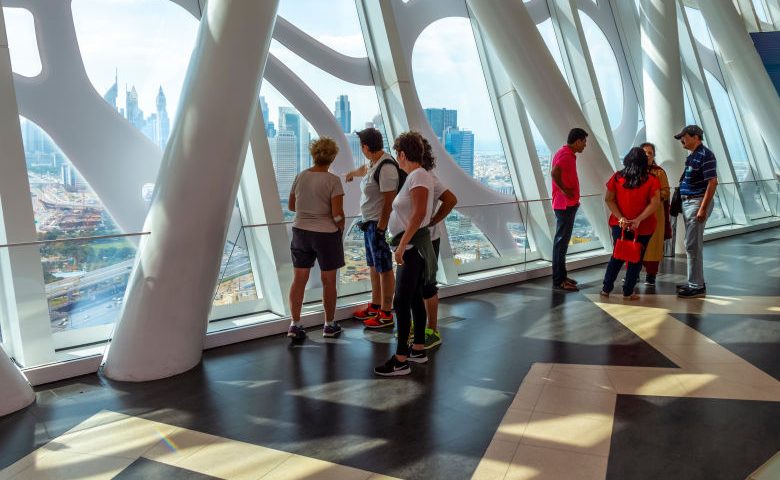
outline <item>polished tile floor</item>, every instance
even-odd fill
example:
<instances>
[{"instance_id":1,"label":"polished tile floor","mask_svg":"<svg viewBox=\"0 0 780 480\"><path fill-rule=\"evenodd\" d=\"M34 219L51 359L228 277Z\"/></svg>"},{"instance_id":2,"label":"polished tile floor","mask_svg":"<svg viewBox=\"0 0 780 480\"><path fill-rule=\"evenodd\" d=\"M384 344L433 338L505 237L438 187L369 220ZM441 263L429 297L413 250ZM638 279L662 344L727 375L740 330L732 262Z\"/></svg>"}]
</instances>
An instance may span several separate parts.
<instances>
[{"instance_id":1,"label":"polished tile floor","mask_svg":"<svg viewBox=\"0 0 780 480\"><path fill-rule=\"evenodd\" d=\"M598 297L603 266L574 272L584 287L580 294L552 292L547 278L443 300L441 330L444 342L427 365L416 365L410 377L379 380L370 369L390 356L394 342L391 332L364 331L357 322L342 322L346 332L338 339L323 339L316 330L299 346L280 336L209 350L198 368L170 379L142 384L117 383L95 374L39 388L37 404L0 420L0 478L367 478L658 479L770 479L780 471L780 348L780 230L774 229L706 243L705 261L709 297L682 301L673 296L675 284L684 280L684 259L667 260L654 292L640 286L640 302Z\"/></svg>"}]
</instances>

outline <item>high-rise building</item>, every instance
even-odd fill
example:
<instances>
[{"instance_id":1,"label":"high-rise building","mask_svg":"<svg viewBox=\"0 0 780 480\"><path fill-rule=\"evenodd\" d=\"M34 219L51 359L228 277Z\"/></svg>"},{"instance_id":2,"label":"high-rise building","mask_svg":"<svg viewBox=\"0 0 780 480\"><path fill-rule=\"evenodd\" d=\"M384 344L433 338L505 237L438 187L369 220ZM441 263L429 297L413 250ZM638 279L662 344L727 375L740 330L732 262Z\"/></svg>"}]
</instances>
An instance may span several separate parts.
<instances>
[{"instance_id":1,"label":"high-rise building","mask_svg":"<svg viewBox=\"0 0 780 480\"><path fill-rule=\"evenodd\" d=\"M351 116L350 103L347 95L340 95L337 99L335 106L335 117L344 132L348 134L351 130Z\"/></svg>"},{"instance_id":2,"label":"high-rise building","mask_svg":"<svg viewBox=\"0 0 780 480\"><path fill-rule=\"evenodd\" d=\"M297 152L298 146L298 139L292 131L285 129L279 131L277 135L270 143L272 150L272 155L279 193L281 200L286 200L289 196L292 184L298 172L298 164L299 164Z\"/></svg>"},{"instance_id":3,"label":"high-rise building","mask_svg":"<svg viewBox=\"0 0 780 480\"><path fill-rule=\"evenodd\" d=\"M449 127L445 132L444 146L447 152L452 156L455 161L469 176L473 176L474 170L474 133L468 130L461 130L456 127Z\"/></svg>"},{"instance_id":4,"label":"high-rise building","mask_svg":"<svg viewBox=\"0 0 780 480\"><path fill-rule=\"evenodd\" d=\"M308 123L293 107L279 107L279 122L277 135L286 130L293 133L297 139L296 156L298 164L298 172L311 166L311 159L308 150L308 146L310 138Z\"/></svg>"},{"instance_id":5,"label":"high-rise building","mask_svg":"<svg viewBox=\"0 0 780 480\"><path fill-rule=\"evenodd\" d=\"M353 160L355 165L358 166L363 164L367 161L362 152L361 147L360 139L358 135L354 133L350 133L346 135L351 151Z\"/></svg>"},{"instance_id":6,"label":"high-rise building","mask_svg":"<svg viewBox=\"0 0 780 480\"><path fill-rule=\"evenodd\" d=\"M139 106L139 96L134 85L131 90L126 92L126 117L128 121L140 131L143 131L145 122L143 112Z\"/></svg>"},{"instance_id":7,"label":"high-rise building","mask_svg":"<svg viewBox=\"0 0 780 480\"><path fill-rule=\"evenodd\" d=\"M157 109L155 131L156 142L161 149L165 150L170 134L170 121L167 110L167 102L166 97L161 86L160 86L156 100L156 105Z\"/></svg>"},{"instance_id":8,"label":"high-rise building","mask_svg":"<svg viewBox=\"0 0 780 480\"><path fill-rule=\"evenodd\" d=\"M118 70L115 74L115 81L113 85L107 90L103 97L106 102L115 110L117 110L118 88Z\"/></svg>"},{"instance_id":9,"label":"high-rise building","mask_svg":"<svg viewBox=\"0 0 780 480\"><path fill-rule=\"evenodd\" d=\"M428 108L424 110L427 119L436 137L443 143L444 137L447 129L452 127L457 128L458 124L457 119L457 110L451 110L444 108L440 109Z\"/></svg>"},{"instance_id":10,"label":"high-rise building","mask_svg":"<svg viewBox=\"0 0 780 480\"><path fill-rule=\"evenodd\" d=\"M264 96L260 96L258 100L258 105L262 115L264 124L266 130L268 130L268 126L270 122L269 113L269 108L267 103L265 100Z\"/></svg>"}]
</instances>

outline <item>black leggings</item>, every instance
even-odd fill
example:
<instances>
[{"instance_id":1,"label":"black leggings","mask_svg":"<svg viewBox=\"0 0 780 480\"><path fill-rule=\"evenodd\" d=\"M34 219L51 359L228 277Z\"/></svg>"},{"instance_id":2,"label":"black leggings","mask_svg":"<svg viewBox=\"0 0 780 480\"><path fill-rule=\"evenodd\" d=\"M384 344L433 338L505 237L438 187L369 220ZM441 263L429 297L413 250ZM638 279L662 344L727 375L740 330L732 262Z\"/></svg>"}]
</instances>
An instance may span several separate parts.
<instances>
[{"instance_id":1,"label":"black leggings","mask_svg":"<svg viewBox=\"0 0 780 480\"><path fill-rule=\"evenodd\" d=\"M423 280L425 265L424 259L416 248L411 248L404 253L403 258L404 263L396 268L395 294L393 304L396 313L398 336L396 355L408 356L408 339L411 326L411 321L413 316L415 329L414 336L414 344L425 344L426 312L422 292Z\"/></svg>"}]
</instances>

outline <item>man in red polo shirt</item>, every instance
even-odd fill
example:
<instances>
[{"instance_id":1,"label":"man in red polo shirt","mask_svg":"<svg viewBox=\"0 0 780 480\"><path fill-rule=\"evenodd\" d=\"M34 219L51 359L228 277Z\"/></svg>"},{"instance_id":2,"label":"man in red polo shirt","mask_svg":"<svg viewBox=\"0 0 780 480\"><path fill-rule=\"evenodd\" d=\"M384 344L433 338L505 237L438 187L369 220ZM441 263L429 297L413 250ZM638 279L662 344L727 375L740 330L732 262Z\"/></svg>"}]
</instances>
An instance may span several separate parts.
<instances>
[{"instance_id":1,"label":"man in red polo shirt","mask_svg":"<svg viewBox=\"0 0 780 480\"><path fill-rule=\"evenodd\" d=\"M551 174L552 180L552 204L556 218L556 230L553 243L552 268L553 274L553 288L569 291L578 291L577 282L568 277L566 267L566 256L573 229L575 217L580 203L580 192L576 166L576 154L583 152L586 147L588 134L584 129L574 128L569 132L566 145L560 148L553 158Z\"/></svg>"}]
</instances>

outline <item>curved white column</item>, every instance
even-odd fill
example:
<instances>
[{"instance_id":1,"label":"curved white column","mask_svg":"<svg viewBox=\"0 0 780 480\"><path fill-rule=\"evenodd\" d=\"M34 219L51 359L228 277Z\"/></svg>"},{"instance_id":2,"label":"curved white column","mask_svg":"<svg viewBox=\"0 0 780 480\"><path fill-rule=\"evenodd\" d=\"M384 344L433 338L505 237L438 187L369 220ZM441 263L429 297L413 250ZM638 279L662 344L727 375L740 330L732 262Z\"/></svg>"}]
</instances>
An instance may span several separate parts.
<instances>
[{"instance_id":1,"label":"curved white column","mask_svg":"<svg viewBox=\"0 0 780 480\"><path fill-rule=\"evenodd\" d=\"M30 385L20 371L13 363L2 348L0 348L0 382L3 386L0 396L0 417L17 411L31 404L35 399L35 394Z\"/></svg>"},{"instance_id":2,"label":"curved white column","mask_svg":"<svg viewBox=\"0 0 780 480\"><path fill-rule=\"evenodd\" d=\"M657 152L657 162L666 170L671 184L676 186L683 167L684 153L674 135L678 133L685 124L682 71L679 44L676 0L641 0L640 7L642 62L642 79L646 132L647 141L655 143Z\"/></svg>"},{"instance_id":3,"label":"curved white column","mask_svg":"<svg viewBox=\"0 0 780 480\"><path fill-rule=\"evenodd\" d=\"M780 151L780 123L777 116L780 111L780 98L758 54L741 17L730 0L712 0L701 12L711 32L716 32L713 36L723 61L722 65L731 81L736 96L745 107L744 112L753 118L755 124L761 126L761 134L770 151L776 152Z\"/></svg>"},{"instance_id":4,"label":"curved white column","mask_svg":"<svg viewBox=\"0 0 780 480\"><path fill-rule=\"evenodd\" d=\"M581 127L592 132L582 112L547 48L533 21L522 2L511 0L467 0L469 5L483 32L492 44L546 143L551 146L564 144L570 128ZM609 161L596 139L592 138L584 153L580 155L578 171L583 194L604 192L604 183L614 173ZM595 202L584 202L583 208L604 246L611 244L604 208Z\"/></svg>"},{"instance_id":5,"label":"curved white column","mask_svg":"<svg viewBox=\"0 0 780 480\"><path fill-rule=\"evenodd\" d=\"M106 358L105 375L115 380L144 381L168 377L188 370L199 362L228 226L245 157L251 123L276 15L279 0L253 1L211 0L206 6L186 79L176 126L163 158L154 199L144 228L153 233L141 243L138 261L130 279L124 308Z\"/></svg>"}]
</instances>

